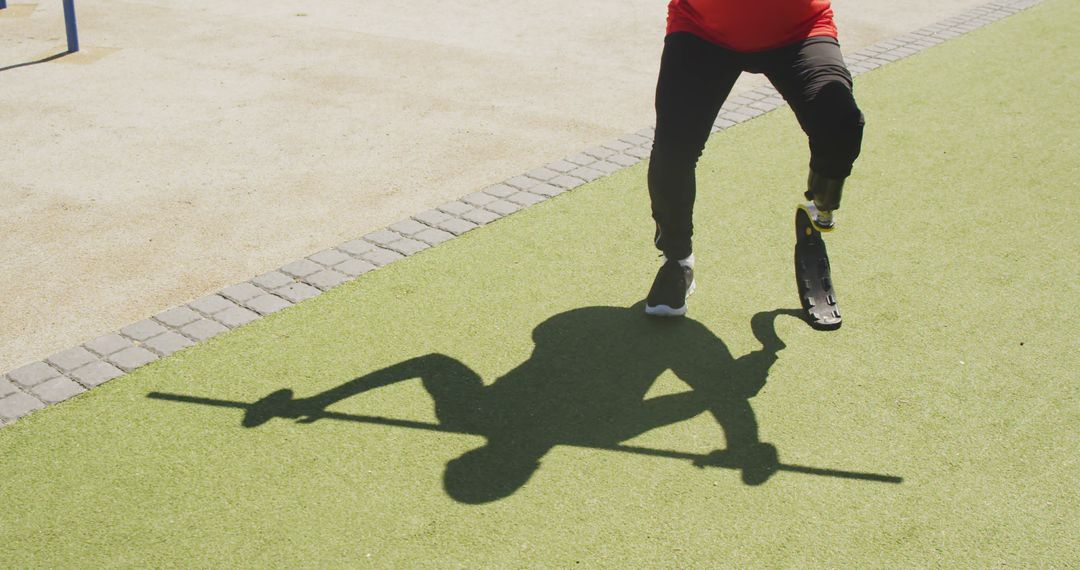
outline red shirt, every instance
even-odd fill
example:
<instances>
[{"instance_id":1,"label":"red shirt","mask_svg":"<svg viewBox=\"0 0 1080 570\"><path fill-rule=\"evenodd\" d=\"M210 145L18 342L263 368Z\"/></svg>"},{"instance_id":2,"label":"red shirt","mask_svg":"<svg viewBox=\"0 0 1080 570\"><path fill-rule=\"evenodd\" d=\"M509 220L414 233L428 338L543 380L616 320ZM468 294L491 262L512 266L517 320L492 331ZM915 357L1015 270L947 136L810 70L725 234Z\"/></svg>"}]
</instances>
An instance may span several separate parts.
<instances>
[{"instance_id":1,"label":"red shirt","mask_svg":"<svg viewBox=\"0 0 1080 570\"><path fill-rule=\"evenodd\" d=\"M833 11L829 0L670 0L667 33L680 32L690 32L706 40L726 48L741 52L756 52L779 47L817 36L836 37L837 31L833 18Z\"/></svg>"}]
</instances>

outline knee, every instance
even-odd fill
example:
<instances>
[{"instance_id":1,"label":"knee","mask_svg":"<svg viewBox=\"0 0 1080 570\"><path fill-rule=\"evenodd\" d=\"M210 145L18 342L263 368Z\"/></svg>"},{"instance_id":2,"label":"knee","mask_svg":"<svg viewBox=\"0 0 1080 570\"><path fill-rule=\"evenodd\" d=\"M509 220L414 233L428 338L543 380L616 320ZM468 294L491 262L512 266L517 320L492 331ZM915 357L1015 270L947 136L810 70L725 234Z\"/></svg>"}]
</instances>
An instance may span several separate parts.
<instances>
[{"instance_id":1,"label":"knee","mask_svg":"<svg viewBox=\"0 0 1080 570\"><path fill-rule=\"evenodd\" d=\"M703 152L703 146L681 140L677 137L662 136L658 130L650 155L650 170L655 169L670 171L693 170Z\"/></svg>"},{"instance_id":2,"label":"knee","mask_svg":"<svg viewBox=\"0 0 1080 570\"><path fill-rule=\"evenodd\" d=\"M816 126L821 133L844 139L860 139L865 125L865 117L857 105L848 83L839 79L827 83L821 88L812 101Z\"/></svg>"}]
</instances>

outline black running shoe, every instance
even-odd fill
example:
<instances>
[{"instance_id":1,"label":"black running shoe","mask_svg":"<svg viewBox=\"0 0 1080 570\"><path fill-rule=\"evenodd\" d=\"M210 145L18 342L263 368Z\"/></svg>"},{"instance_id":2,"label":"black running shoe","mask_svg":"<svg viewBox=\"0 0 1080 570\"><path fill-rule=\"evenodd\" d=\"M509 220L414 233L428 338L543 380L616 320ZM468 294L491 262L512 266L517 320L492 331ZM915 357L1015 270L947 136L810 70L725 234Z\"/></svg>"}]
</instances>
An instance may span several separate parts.
<instances>
[{"instance_id":1,"label":"black running shoe","mask_svg":"<svg viewBox=\"0 0 1080 570\"><path fill-rule=\"evenodd\" d=\"M645 310L646 314L656 316L684 316L687 310L686 299L694 290L695 286L693 268L681 265L678 261L669 259L662 265L657 274L651 289L647 297Z\"/></svg>"}]
</instances>

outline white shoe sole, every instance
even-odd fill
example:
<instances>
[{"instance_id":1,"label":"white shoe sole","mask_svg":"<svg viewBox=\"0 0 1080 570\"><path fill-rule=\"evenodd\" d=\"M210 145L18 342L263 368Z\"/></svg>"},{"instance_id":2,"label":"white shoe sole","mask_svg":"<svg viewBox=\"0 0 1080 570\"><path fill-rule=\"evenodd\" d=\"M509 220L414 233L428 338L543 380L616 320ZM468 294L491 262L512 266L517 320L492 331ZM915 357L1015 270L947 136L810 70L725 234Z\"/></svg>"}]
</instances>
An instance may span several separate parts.
<instances>
[{"instance_id":1,"label":"white shoe sole","mask_svg":"<svg viewBox=\"0 0 1080 570\"><path fill-rule=\"evenodd\" d=\"M645 309L646 314L651 316L670 317L684 316L687 311L687 303L680 307L675 308L665 305L650 306L647 303ZM693 281L688 289L686 297L690 296L696 288L696 281Z\"/></svg>"}]
</instances>

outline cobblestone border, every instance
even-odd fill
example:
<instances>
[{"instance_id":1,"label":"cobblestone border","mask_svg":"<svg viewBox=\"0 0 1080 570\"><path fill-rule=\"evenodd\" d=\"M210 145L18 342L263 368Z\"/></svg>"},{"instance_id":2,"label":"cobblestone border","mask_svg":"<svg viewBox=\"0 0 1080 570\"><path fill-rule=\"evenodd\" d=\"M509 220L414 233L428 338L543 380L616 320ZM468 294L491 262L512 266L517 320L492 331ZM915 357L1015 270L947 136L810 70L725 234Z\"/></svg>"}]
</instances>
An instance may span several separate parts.
<instances>
[{"instance_id":1,"label":"cobblestone border","mask_svg":"<svg viewBox=\"0 0 1080 570\"><path fill-rule=\"evenodd\" d=\"M65 400L171 354L311 298L352 279L595 180L634 165L650 155L654 129L648 128L550 163L353 240L287 264L278 269L130 325L67 350L0 375L0 427L39 409ZM1041 3L1042 0L1001 0L991 2L918 30L880 42L845 57L852 74L856 76L924 50ZM715 133L786 105L770 85L741 92L725 101L712 129Z\"/></svg>"}]
</instances>

